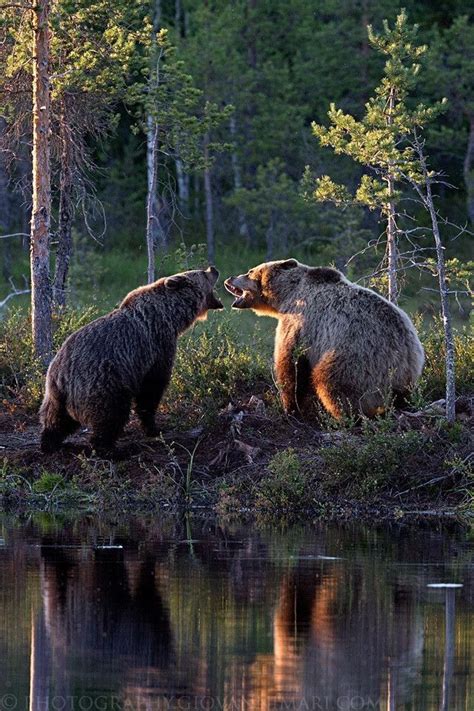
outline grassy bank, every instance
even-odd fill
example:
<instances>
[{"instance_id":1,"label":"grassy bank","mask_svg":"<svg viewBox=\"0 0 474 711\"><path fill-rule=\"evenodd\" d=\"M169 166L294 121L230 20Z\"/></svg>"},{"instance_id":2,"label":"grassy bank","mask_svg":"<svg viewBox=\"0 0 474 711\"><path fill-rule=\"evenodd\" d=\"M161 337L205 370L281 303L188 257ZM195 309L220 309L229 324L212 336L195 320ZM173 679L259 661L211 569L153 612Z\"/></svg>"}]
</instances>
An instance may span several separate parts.
<instances>
[{"instance_id":1,"label":"grassy bank","mask_svg":"<svg viewBox=\"0 0 474 711\"><path fill-rule=\"evenodd\" d=\"M424 375L407 411L393 412L378 420L346 421L339 424L320 411L313 422L301 422L283 414L271 370L270 320L252 318L252 337L243 337L239 313L212 314L206 324L199 324L181 339L172 383L157 415L162 436L146 440L133 417L119 445L116 461L98 459L89 448L86 433L79 433L55 456L39 454L37 411L42 395L44 376L31 354L29 320L19 311L0 323L0 398L3 406L0 418L0 495L4 506L49 509L78 508L121 511L211 507L228 516L248 512L263 518L305 518L313 516L401 517L414 512L452 512L468 514L474 507L472 459L472 414L468 408L472 391L473 337L461 329L456 336L458 394L462 395L457 423L447 428L440 407L429 405L444 395L442 335L437 323L422 335L427 357ZM55 341L58 346L69 333L93 317L90 311L65 313L56 323Z\"/></svg>"}]
</instances>

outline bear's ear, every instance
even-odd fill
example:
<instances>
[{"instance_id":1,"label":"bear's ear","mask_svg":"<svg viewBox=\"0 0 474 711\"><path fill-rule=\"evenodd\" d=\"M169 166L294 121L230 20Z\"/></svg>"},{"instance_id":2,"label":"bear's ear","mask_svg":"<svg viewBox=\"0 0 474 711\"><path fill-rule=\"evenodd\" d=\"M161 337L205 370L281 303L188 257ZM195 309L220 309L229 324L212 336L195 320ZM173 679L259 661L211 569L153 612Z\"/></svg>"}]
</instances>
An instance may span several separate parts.
<instances>
[{"instance_id":1,"label":"bear's ear","mask_svg":"<svg viewBox=\"0 0 474 711\"><path fill-rule=\"evenodd\" d=\"M214 266L210 266L204 271L207 276L212 285L214 285L217 281L219 276L219 272Z\"/></svg>"},{"instance_id":2,"label":"bear's ear","mask_svg":"<svg viewBox=\"0 0 474 711\"><path fill-rule=\"evenodd\" d=\"M298 264L297 260L291 258L282 262L277 267L281 270L286 270L290 269L295 268L299 265Z\"/></svg>"},{"instance_id":3,"label":"bear's ear","mask_svg":"<svg viewBox=\"0 0 474 711\"><path fill-rule=\"evenodd\" d=\"M190 280L186 276L178 274L179 275L174 275L166 278L164 283L166 288L173 290L180 289L190 284Z\"/></svg>"}]
</instances>

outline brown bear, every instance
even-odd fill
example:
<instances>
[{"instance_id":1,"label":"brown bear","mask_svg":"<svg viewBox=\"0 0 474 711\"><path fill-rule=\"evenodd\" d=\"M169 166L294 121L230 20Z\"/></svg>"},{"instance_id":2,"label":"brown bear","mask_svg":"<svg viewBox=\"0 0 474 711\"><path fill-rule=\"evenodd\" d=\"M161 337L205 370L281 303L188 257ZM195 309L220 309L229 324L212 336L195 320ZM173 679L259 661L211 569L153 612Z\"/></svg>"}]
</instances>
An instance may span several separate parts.
<instances>
[{"instance_id":1,"label":"brown bear","mask_svg":"<svg viewBox=\"0 0 474 711\"><path fill-rule=\"evenodd\" d=\"M178 336L198 319L205 319L208 309L220 309L224 307L213 291L219 275L213 266L205 270L188 271L161 279L149 285L138 288L127 295L118 308L83 327L68 337L49 366L46 379L46 391L40 411L40 419L42 426L41 449L47 453L56 450L67 435L73 433L81 424L92 429L91 443L97 452L112 449L129 417L132 403L146 433L153 436L156 432L155 412L171 376Z\"/></svg>"},{"instance_id":2,"label":"brown bear","mask_svg":"<svg viewBox=\"0 0 474 711\"><path fill-rule=\"evenodd\" d=\"M277 318L274 360L277 380L285 410L290 413L306 411L315 394L329 414L339 419L343 413L362 413L370 417L382 412L390 399L395 398L400 402L408 395L420 376L424 360L423 349L411 320L402 310L371 290L350 282L336 269L305 266L294 259L263 263L245 274L227 279L224 286L236 297L232 308L252 309L257 313Z\"/></svg>"}]
</instances>

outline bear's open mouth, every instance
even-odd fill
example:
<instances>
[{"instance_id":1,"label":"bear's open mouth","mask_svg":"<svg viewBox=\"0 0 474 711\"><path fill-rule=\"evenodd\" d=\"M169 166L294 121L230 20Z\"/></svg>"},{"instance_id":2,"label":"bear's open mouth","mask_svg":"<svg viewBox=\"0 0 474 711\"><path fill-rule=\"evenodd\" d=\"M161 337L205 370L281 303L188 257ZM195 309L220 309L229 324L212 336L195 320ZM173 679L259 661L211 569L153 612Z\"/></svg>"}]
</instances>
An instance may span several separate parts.
<instances>
[{"instance_id":1,"label":"bear's open mouth","mask_svg":"<svg viewBox=\"0 0 474 711\"><path fill-rule=\"evenodd\" d=\"M232 283L230 279L227 279L224 283L226 290L234 296L236 297L232 304L232 308L238 308L242 306L245 302L245 294L246 292L242 289L236 286Z\"/></svg>"}]
</instances>

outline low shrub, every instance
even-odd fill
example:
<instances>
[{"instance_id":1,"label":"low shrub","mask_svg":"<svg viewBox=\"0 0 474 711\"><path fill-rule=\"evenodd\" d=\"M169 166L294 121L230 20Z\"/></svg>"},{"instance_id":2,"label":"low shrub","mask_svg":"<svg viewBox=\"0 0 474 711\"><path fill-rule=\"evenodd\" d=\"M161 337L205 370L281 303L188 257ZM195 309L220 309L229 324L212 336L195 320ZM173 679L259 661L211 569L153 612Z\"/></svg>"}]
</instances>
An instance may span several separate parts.
<instances>
[{"instance_id":1,"label":"low shrub","mask_svg":"<svg viewBox=\"0 0 474 711\"><path fill-rule=\"evenodd\" d=\"M374 493L409 470L414 458L423 450L425 455L429 445L424 435L416 431L397 433L376 430L371 433L366 431L363 439L357 438L343 439L339 444L321 450L325 473L323 487L331 492L344 490L347 494L358 498Z\"/></svg>"},{"instance_id":2,"label":"low shrub","mask_svg":"<svg viewBox=\"0 0 474 711\"><path fill-rule=\"evenodd\" d=\"M201 420L208 421L237 394L247 390L251 394L258 380L270 382L271 372L270 366L261 355L258 344L250 345L241 343L226 318L222 317L217 323L207 324L203 331L200 325L191 334L180 339L171 383L165 399L165 405L170 413L189 423L195 423Z\"/></svg>"},{"instance_id":3,"label":"low shrub","mask_svg":"<svg viewBox=\"0 0 474 711\"><path fill-rule=\"evenodd\" d=\"M43 393L45 372L40 362L33 354L33 348L30 317L21 311L12 311L5 319L0 321L0 401L7 400L13 400L29 411L36 411L40 404ZM94 309L89 308L81 311L67 309L59 314L55 314L53 318L53 345L55 352L70 334L93 319L97 315Z\"/></svg>"},{"instance_id":4,"label":"low shrub","mask_svg":"<svg viewBox=\"0 0 474 711\"><path fill-rule=\"evenodd\" d=\"M311 500L310 487L310 477L304 469L296 452L292 447L275 454L270 460L267 466L267 472L256 485L254 506L258 512L279 516L285 514L290 516Z\"/></svg>"}]
</instances>

